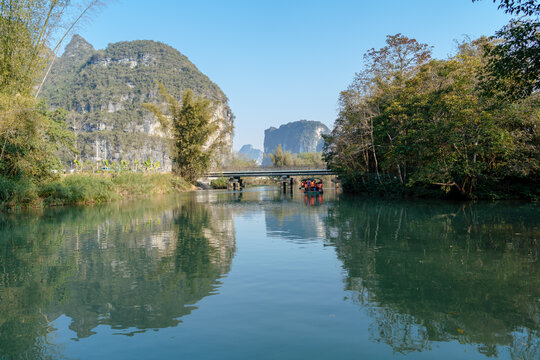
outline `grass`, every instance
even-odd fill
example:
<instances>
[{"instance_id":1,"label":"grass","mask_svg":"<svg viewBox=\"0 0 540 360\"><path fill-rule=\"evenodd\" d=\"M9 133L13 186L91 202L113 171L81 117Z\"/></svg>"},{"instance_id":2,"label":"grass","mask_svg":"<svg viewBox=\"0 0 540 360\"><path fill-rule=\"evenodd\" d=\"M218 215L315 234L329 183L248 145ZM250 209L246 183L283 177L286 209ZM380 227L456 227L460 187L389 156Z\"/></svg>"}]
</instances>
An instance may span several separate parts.
<instances>
[{"instance_id":1,"label":"grass","mask_svg":"<svg viewBox=\"0 0 540 360\"><path fill-rule=\"evenodd\" d=\"M212 180L211 180L210 184L213 189L227 189L228 187L228 178L222 177Z\"/></svg>"},{"instance_id":2,"label":"grass","mask_svg":"<svg viewBox=\"0 0 540 360\"><path fill-rule=\"evenodd\" d=\"M36 184L27 180L14 180L0 177L0 208L13 208L81 204L104 203L127 197L141 197L149 195L162 194L191 190L193 186L182 179L171 174L160 174L123 173L119 174L75 174L65 176L59 179L40 184Z\"/></svg>"}]
</instances>

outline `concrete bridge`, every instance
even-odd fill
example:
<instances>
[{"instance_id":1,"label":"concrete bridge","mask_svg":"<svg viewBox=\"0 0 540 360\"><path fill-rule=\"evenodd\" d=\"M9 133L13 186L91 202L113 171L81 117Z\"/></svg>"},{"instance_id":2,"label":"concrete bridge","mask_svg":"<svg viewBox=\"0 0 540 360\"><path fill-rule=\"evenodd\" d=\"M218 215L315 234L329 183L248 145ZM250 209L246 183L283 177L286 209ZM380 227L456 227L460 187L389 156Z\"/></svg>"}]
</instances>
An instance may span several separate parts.
<instances>
[{"instance_id":1,"label":"concrete bridge","mask_svg":"<svg viewBox=\"0 0 540 360\"><path fill-rule=\"evenodd\" d=\"M228 177L232 178L253 177L260 177L279 176L283 177L300 176L305 176L307 177L312 176L337 175L333 171L326 169L290 169L270 168L265 169L255 170L224 170L220 172L210 172L205 175L207 177Z\"/></svg>"},{"instance_id":2,"label":"concrete bridge","mask_svg":"<svg viewBox=\"0 0 540 360\"><path fill-rule=\"evenodd\" d=\"M292 192L293 186L293 176L311 177L329 175L336 175L336 173L327 169L291 169L269 168L262 168L264 169L248 170L225 170L217 172L209 172L204 176L208 178L229 177L229 189L238 190L246 186L242 178L249 177L281 177L281 184L284 192L288 187Z\"/></svg>"}]
</instances>

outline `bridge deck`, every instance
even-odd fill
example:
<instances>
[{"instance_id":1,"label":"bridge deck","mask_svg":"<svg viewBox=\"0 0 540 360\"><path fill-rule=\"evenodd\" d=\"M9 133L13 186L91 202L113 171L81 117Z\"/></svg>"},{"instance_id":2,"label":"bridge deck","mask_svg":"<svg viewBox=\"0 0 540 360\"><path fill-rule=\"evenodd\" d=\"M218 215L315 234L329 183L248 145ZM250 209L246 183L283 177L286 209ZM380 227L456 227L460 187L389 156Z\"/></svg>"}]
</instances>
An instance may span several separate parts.
<instances>
[{"instance_id":1,"label":"bridge deck","mask_svg":"<svg viewBox=\"0 0 540 360\"><path fill-rule=\"evenodd\" d=\"M263 170L247 170L243 171L241 170L233 171L211 172L206 174L206 177L255 177L282 176L314 176L333 175L337 175L333 171L326 169L265 169Z\"/></svg>"}]
</instances>

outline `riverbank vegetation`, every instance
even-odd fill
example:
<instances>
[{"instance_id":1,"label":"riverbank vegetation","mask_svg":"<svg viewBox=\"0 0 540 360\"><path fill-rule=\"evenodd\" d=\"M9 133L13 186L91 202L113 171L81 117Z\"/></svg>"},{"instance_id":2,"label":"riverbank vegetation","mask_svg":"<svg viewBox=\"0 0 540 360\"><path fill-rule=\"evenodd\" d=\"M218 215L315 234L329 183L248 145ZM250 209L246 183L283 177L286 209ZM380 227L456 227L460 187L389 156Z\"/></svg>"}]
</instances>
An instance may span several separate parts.
<instances>
[{"instance_id":1,"label":"riverbank vegetation","mask_svg":"<svg viewBox=\"0 0 540 360\"><path fill-rule=\"evenodd\" d=\"M69 1L34 0L30 1L0 1L0 205L0 209L38 206L105 202L128 196L142 196L190 189L194 187L178 176L157 173L161 163L149 160L130 163L123 161L117 164L110 163L106 160L100 163L80 162L77 158L74 133L66 127L66 111L61 109L49 110L44 100L37 99L39 92L50 70L63 41L78 22L102 3L96 0ZM192 93L186 92L178 114L185 116L186 112L194 111L195 120L206 121L211 110L210 102L194 98ZM60 154L73 154L76 174L62 175L65 166L59 158ZM211 133L211 129L198 124L197 131ZM176 156L175 163L178 167L180 157ZM205 158L200 164L206 165L209 160ZM194 157L194 161L199 161L201 157Z\"/></svg>"},{"instance_id":2,"label":"riverbank vegetation","mask_svg":"<svg viewBox=\"0 0 540 360\"><path fill-rule=\"evenodd\" d=\"M210 185L212 189L227 189L228 187L228 178L224 177L219 177L221 178L214 179L210 181Z\"/></svg>"},{"instance_id":3,"label":"riverbank vegetation","mask_svg":"<svg viewBox=\"0 0 540 360\"><path fill-rule=\"evenodd\" d=\"M502 62L507 65L505 73L499 67L503 56L497 49L507 43L499 37L478 39L460 43L456 54L445 60L431 59L431 47L399 34L387 37L386 46L378 50L372 49L365 54L365 67L354 79L350 86L340 94L340 111L332 132L326 139L324 155L329 167L340 174L345 191L423 196L446 196L471 199L478 198L540 198L540 97L537 79L532 84L529 75L523 76L523 69L511 69L512 62ZM532 41L522 44L524 51L540 53L540 34L536 21L536 34ZM532 68L539 65L537 60L530 62Z\"/></svg>"},{"instance_id":4,"label":"riverbank vegetation","mask_svg":"<svg viewBox=\"0 0 540 360\"><path fill-rule=\"evenodd\" d=\"M96 202L111 196L112 190L107 187L105 182L76 179L66 180L59 177L62 165L57 155L62 148L73 150L74 135L65 126L65 112L61 110L49 111L44 102L37 99L41 84L54 57L64 38L78 21L91 10L101 3L97 1L81 2L35 0L31 1L0 1L0 179L0 207L24 206L38 203L48 198L47 193L53 193L52 189L56 187L57 197L68 203L85 201L91 198ZM83 5L80 11L72 12L79 5Z\"/></svg>"},{"instance_id":5,"label":"riverbank vegetation","mask_svg":"<svg viewBox=\"0 0 540 360\"><path fill-rule=\"evenodd\" d=\"M109 173L97 174L75 174L59 177L42 182L38 182L23 178L17 180L0 177L0 209L9 209L25 207L35 207L77 204L91 204L108 202L129 197L144 197L190 190L194 189L193 185L174 175L161 173L146 174L140 173L127 173L113 174Z\"/></svg>"}]
</instances>

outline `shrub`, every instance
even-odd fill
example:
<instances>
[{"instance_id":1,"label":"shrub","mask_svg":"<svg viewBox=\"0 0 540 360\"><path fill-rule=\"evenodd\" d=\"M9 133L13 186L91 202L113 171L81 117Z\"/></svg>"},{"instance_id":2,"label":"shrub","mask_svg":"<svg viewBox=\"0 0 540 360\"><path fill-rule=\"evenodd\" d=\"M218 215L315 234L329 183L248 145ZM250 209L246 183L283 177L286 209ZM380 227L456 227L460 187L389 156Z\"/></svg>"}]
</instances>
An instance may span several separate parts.
<instances>
[{"instance_id":1,"label":"shrub","mask_svg":"<svg viewBox=\"0 0 540 360\"><path fill-rule=\"evenodd\" d=\"M228 185L228 179L223 177L220 178L212 180L210 184L213 189L227 189Z\"/></svg>"},{"instance_id":2,"label":"shrub","mask_svg":"<svg viewBox=\"0 0 540 360\"><path fill-rule=\"evenodd\" d=\"M56 181L43 185L39 192L39 196L45 199L49 203L54 203L58 202L65 203L72 203L73 195L71 188L67 186L63 183L59 181Z\"/></svg>"},{"instance_id":3,"label":"shrub","mask_svg":"<svg viewBox=\"0 0 540 360\"><path fill-rule=\"evenodd\" d=\"M113 177L112 181L116 188L118 193L125 195L144 195L149 194L154 191L154 186L149 175L145 175L140 173L121 173Z\"/></svg>"},{"instance_id":4,"label":"shrub","mask_svg":"<svg viewBox=\"0 0 540 360\"><path fill-rule=\"evenodd\" d=\"M87 203L98 203L110 201L116 198L116 194L112 183L110 179L101 177L80 175L73 175L67 177L61 181L56 181L45 184L41 187L39 194L48 204L64 204Z\"/></svg>"},{"instance_id":5,"label":"shrub","mask_svg":"<svg viewBox=\"0 0 540 360\"><path fill-rule=\"evenodd\" d=\"M64 183L70 189L65 193L71 195L69 203L94 202L98 202L98 203L110 201L116 198L117 194L115 193L112 181L108 178L102 177L73 175L65 178Z\"/></svg>"},{"instance_id":6,"label":"shrub","mask_svg":"<svg viewBox=\"0 0 540 360\"><path fill-rule=\"evenodd\" d=\"M9 201L14 191L15 186L14 181L6 178L2 176L0 176L0 201L1 203Z\"/></svg>"}]
</instances>

